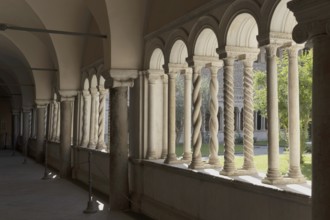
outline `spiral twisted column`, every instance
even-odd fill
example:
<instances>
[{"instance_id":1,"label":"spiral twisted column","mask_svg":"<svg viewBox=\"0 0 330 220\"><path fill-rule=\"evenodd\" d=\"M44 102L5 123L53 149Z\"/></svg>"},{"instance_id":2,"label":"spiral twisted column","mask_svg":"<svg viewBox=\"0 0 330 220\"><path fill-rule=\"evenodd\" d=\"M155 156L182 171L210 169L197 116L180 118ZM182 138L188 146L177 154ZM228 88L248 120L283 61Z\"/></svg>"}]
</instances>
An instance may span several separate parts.
<instances>
[{"instance_id":1,"label":"spiral twisted column","mask_svg":"<svg viewBox=\"0 0 330 220\"><path fill-rule=\"evenodd\" d=\"M217 115L218 117L219 104L218 97L219 85L217 76L218 74L219 67L212 66L210 69L211 71L210 92L210 100L209 104L210 118L209 122L210 136L210 143L209 148L210 146L209 164L216 166L220 166L220 161L218 156L219 144L218 137L219 123Z\"/></svg>"},{"instance_id":2,"label":"spiral twisted column","mask_svg":"<svg viewBox=\"0 0 330 220\"><path fill-rule=\"evenodd\" d=\"M83 134L81 143L81 147L85 147L85 149L88 145L90 136L90 118L91 100L91 96L89 91L87 90L83 90Z\"/></svg>"},{"instance_id":3,"label":"spiral twisted column","mask_svg":"<svg viewBox=\"0 0 330 220\"><path fill-rule=\"evenodd\" d=\"M168 75L164 74L163 77L163 116L163 144L161 158L164 159L167 157L168 151Z\"/></svg>"},{"instance_id":4,"label":"spiral twisted column","mask_svg":"<svg viewBox=\"0 0 330 220\"><path fill-rule=\"evenodd\" d=\"M193 169L202 168L204 167L204 164L202 160L201 150L202 140L201 130L202 126L202 118L201 107L202 103L201 86L201 74L202 66L195 66L193 69L193 118L192 116L193 124L193 135L192 140L193 150L192 161L189 167Z\"/></svg>"},{"instance_id":5,"label":"spiral twisted column","mask_svg":"<svg viewBox=\"0 0 330 220\"><path fill-rule=\"evenodd\" d=\"M230 57L224 58L224 125L225 123L224 132L224 166L221 172L222 175L233 175L236 173L235 160L235 146L234 139L235 141L234 133L235 135L234 116L234 77L233 79L234 71L234 58Z\"/></svg>"},{"instance_id":6,"label":"spiral twisted column","mask_svg":"<svg viewBox=\"0 0 330 220\"><path fill-rule=\"evenodd\" d=\"M294 45L287 49L289 60L289 64L288 87L288 114L289 136L289 146L290 152L289 150L290 158L289 162L290 164L289 173L289 177L299 180L302 182L306 181L301 172L300 161L300 125L299 102L299 83L298 60L298 52L301 48L300 46Z\"/></svg>"},{"instance_id":7,"label":"spiral twisted column","mask_svg":"<svg viewBox=\"0 0 330 220\"><path fill-rule=\"evenodd\" d=\"M175 151L176 147L176 82L177 74L176 72L172 72L168 74L169 78L169 88L168 92L169 97L168 110L168 119L169 123L168 128L169 132L168 133L169 137L168 146L168 154L166 160L165 158L165 163L169 163L167 164L173 163L177 161L177 156Z\"/></svg>"},{"instance_id":8,"label":"spiral twisted column","mask_svg":"<svg viewBox=\"0 0 330 220\"><path fill-rule=\"evenodd\" d=\"M244 120L243 122L244 140L243 138L244 146L244 160L243 169L255 172L254 157L254 147L253 143L254 129L254 119L253 96L253 64L255 59L243 59L244 71L244 79L243 83L244 87L244 103L243 116Z\"/></svg>"},{"instance_id":9,"label":"spiral twisted column","mask_svg":"<svg viewBox=\"0 0 330 220\"><path fill-rule=\"evenodd\" d=\"M277 71L276 52L279 45L271 44L266 46L267 62L267 106L268 124L269 122L268 131L268 168L266 177L262 182L270 184L275 184L277 180L283 179L279 171L279 128L278 105L278 86Z\"/></svg>"},{"instance_id":10,"label":"spiral twisted column","mask_svg":"<svg viewBox=\"0 0 330 220\"><path fill-rule=\"evenodd\" d=\"M99 106L98 125L98 138L97 149L101 150L105 150L106 149L106 145L104 141L104 137L105 119L105 103L107 90L103 88L99 88Z\"/></svg>"},{"instance_id":11,"label":"spiral twisted column","mask_svg":"<svg viewBox=\"0 0 330 220\"><path fill-rule=\"evenodd\" d=\"M90 89L91 95L91 106L90 125L90 136L89 141L88 148L95 149L96 147L97 141L98 123L98 98L99 94L96 88L92 88Z\"/></svg>"},{"instance_id":12,"label":"spiral twisted column","mask_svg":"<svg viewBox=\"0 0 330 220\"><path fill-rule=\"evenodd\" d=\"M192 73L191 69L187 69L184 74L184 151L182 160L191 161L192 157L191 146L191 117L192 103L191 99L192 91Z\"/></svg>"}]
</instances>

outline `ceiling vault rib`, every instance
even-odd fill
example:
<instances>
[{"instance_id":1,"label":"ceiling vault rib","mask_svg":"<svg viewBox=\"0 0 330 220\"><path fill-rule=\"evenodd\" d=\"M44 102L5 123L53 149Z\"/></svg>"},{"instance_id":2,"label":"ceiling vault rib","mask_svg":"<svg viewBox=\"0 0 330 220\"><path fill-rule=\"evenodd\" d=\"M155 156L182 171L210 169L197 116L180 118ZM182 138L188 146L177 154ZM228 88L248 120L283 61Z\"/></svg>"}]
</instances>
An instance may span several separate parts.
<instances>
[{"instance_id":1,"label":"ceiling vault rib","mask_svg":"<svg viewBox=\"0 0 330 220\"><path fill-rule=\"evenodd\" d=\"M15 26L2 23L0 23L0 31L12 30L19 31L35 32L46 33L55 34L68 35L75 36L88 37L103 38L107 38L107 35L92 33L88 33L74 32L55 30L48 29L44 29L25 27Z\"/></svg>"}]
</instances>

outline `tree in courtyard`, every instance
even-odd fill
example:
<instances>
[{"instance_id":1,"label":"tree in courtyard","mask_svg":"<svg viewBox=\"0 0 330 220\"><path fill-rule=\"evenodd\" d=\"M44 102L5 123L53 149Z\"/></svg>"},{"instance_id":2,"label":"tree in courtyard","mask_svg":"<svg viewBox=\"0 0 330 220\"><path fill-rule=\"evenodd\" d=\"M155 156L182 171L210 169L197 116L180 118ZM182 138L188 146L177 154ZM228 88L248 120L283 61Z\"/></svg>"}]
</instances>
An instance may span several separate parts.
<instances>
[{"instance_id":1,"label":"tree in courtyard","mask_svg":"<svg viewBox=\"0 0 330 220\"><path fill-rule=\"evenodd\" d=\"M305 149L305 145L308 138L308 129L312 119L311 117L312 103L312 73L313 55L312 50L308 51L304 51L299 57L298 63L299 67L299 90L300 112L300 122L301 132L300 136L301 142L301 154ZM288 138L288 64L289 62L287 53L283 53L282 57L278 59L278 92L279 96L278 103L278 107L280 124L280 128L283 134L281 138L287 142ZM254 99L255 109L260 111L263 116L267 117L267 96L266 73L263 71L256 71L254 75Z\"/></svg>"}]
</instances>

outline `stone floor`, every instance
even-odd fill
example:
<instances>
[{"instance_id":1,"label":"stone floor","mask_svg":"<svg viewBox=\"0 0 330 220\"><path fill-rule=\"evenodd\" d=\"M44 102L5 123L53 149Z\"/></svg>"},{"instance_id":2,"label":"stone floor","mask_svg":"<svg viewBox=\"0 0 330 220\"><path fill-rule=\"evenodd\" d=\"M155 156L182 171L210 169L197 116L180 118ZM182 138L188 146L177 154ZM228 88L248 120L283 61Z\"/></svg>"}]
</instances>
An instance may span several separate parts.
<instances>
[{"instance_id":1,"label":"stone floor","mask_svg":"<svg viewBox=\"0 0 330 220\"><path fill-rule=\"evenodd\" d=\"M95 219L128 220L139 219L149 219L131 212L108 212L108 203L100 198L95 198L100 202L99 209L104 204L103 210L93 214L84 214L83 211L87 206L88 192L83 188L67 180L56 178L52 180L41 180L43 173L43 167L29 158L27 164L22 164L23 158L18 152L14 157L11 151L7 150L1 150L0 155L0 219L7 220L24 220L28 219L39 220L45 220L52 219L56 220Z\"/></svg>"}]
</instances>

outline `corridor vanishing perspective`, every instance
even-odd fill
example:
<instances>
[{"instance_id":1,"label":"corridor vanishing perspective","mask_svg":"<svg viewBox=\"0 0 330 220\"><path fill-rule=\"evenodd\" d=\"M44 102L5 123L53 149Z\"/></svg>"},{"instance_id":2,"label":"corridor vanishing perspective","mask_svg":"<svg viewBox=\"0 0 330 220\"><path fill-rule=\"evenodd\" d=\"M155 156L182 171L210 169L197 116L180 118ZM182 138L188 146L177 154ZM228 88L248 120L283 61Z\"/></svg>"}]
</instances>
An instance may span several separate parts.
<instances>
[{"instance_id":1,"label":"corridor vanishing perspective","mask_svg":"<svg viewBox=\"0 0 330 220\"><path fill-rule=\"evenodd\" d=\"M327 110L330 105L328 97L330 79L328 50L330 46L329 15L330 3L325 0L312 1L304 0L182 0L155 1L105 0L40 1L2 0L0 4L0 143L1 151L0 167L4 175L10 171L20 173L26 171L21 180L35 176L28 168L41 169L33 160L48 167L60 177L49 184L40 183L40 190L26 188L26 197L31 192L46 197L44 219L60 214L60 210L48 210L46 204L54 199L56 190L66 192L67 187L59 184L68 180L87 186L108 199L109 211L96 214L107 219L117 211L135 212L156 219L210 219L325 220L330 218L330 178L327 174L330 151L327 147L330 142L329 135L330 114ZM314 56L313 66L312 157L312 185L302 174L300 126L299 77L299 54L312 48ZM288 61L288 100L288 168L283 175L280 169L280 133L279 98L284 94L279 90L278 61L284 54ZM254 73L264 69L266 76L267 115L254 108ZM254 153L256 140L267 142L267 173L258 171ZM237 164L235 148L237 136L243 140L242 166ZM58 217L64 219L81 218L72 208ZM3 188L16 186L16 179L6 179ZM29 206L18 201L13 201L22 211ZM201 153L206 144L209 152L207 158ZM13 219L19 215L7 213L4 217ZM69 201L81 200L78 194ZM220 144L224 146L223 154L219 152ZM54 194L47 194L47 186Z\"/></svg>"}]
</instances>

